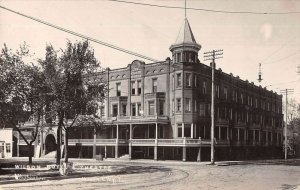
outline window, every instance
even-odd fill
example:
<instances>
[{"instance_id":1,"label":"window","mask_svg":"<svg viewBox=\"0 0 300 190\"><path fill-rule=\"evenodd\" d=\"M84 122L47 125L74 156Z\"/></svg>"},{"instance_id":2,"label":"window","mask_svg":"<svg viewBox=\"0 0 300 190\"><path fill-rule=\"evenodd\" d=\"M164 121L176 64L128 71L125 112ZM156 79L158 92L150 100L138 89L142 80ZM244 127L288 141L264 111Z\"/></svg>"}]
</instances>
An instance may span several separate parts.
<instances>
[{"instance_id":1,"label":"window","mask_svg":"<svg viewBox=\"0 0 300 190\"><path fill-rule=\"evenodd\" d=\"M185 107L185 111L187 112L191 112L191 99L190 98L186 98Z\"/></svg>"},{"instance_id":2,"label":"window","mask_svg":"<svg viewBox=\"0 0 300 190\"><path fill-rule=\"evenodd\" d=\"M186 87L191 87L191 73L186 73Z\"/></svg>"},{"instance_id":3,"label":"window","mask_svg":"<svg viewBox=\"0 0 300 190\"><path fill-rule=\"evenodd\" d=\"M112 106L112 116L115 117L118 115L118 106L119 105L115 104L113 105Z\"/></svg>"},{"instance_id":4,"label":"window","mask_svg":"<svg viewBox=\"0 0 300 190\"><path fill-rule=\"evenodd\" d=\"M6 143L6 152L9 153L11 152L11 148L10 143Z\"/></svg>"},{"instance_id":5,"label":"window","mask_svg":"<svg viewBox=\"0 0 300 190\"><path fill-rule=\"evenodd\" d=\"M126 104L122 104L122 115L125 116L126 116L126 111L127 105Z\"/></svg>"},{"instance_id":6,"label":"window","mask_svg":"<svg viewBox=\"0 0 300 190\"><path fill-rule=\"evenodd\" d=\"M137 81L138 95L142 94L141 93L141 81Z\"/></svg>"},{"instance_id":7,"label":"window","mask_svg":"<svg viewBox=\"0 0 300 190\"><path fill-rule=\"evenodd\" d=\"M159 115L164 115L164 107L165 101L161 100L159 102Z\"/></svg>"},{"instance_id":8,"label":"window","mask_svg":"<svg viewBox=\"0 0 300 190\"><path fill-rule=\"evenodd\" d=\"M177 112L181 112L181 98L177 98L176 101L177 108L176 109Z\"/></svg>"},{"instance_id":9,"label":"window","mask_svg":"<svg viewBox=\"0 0 300 190\"><path fill-rule=\"evenodd\" d=\"M132 111L131 115L134 116L136 116L136 104L134 102L132 105Z\"/></svg>"},{"instance_id":10,"label":"window","mask_svg":"<svg viewBox=\"0 0 300 190\"><path fill-rule=\"evenodd\" d=\"M207 85L206 81L203 81L203 94L206 94L207 92Z\"/></svg>"},{"instance_id":11,"label":"window","mask_svg":"<svg viewBox=\"0 0 300 190\"><path fill-rule=\"evenodd\" d=\"M194 112L197 112L197 100L195 98L194 103Z\"/></svg>"},{"instance_id":12,"label":"window","mask_svg":"<svg viewBox=\"0 0 300 190\"><path fill-rule=\"evenodd\" d=\"M181 62L181 53L177 53L176 56L177 54L177 62Z\"/></svg>"},{"instance_id":13,"label":"window","mask_svg":"<svg viewBox=\"0 0 300 190\"><path fill-rule=\"evenodd\" d=\"M137 103L138 115L139 116L141 116L142 112L141 105L141 103Z\"/></svg>"},{"instance_id":14,"label":"window","mask_svg":"<svg viewBox=\"0 0 300 190\"><path fill-rule=\"evenodd\" d=\"M177 87L181 87L182 83L181 73L177 73Z\"/></svg>"},{"instance_id":15,"label":"window","mask_svg":"<svg viewBox=\"0 0 300 190\"><path fill-rule=\"evenodd\" d=\"M215 97L219 98L220 96L219 89L219 85L215 85Z\"/></svg>"},{"instance_id":16,"label":"window","mask_svg":"<svg viewBox=\"0 0 300 190\"><path fill-rule=\"evenodd\" d=\"M182 137L182 124L177 124L178 133L178 137Z\"/></svg>"},{"instance_id":17,"label":"window","mask_svg":"<svg viewBox=\"0 0 300 190\"><path fill-rule=\"evenodd\" d=\"M121 96L121 83L116 83L116 96Z\"/></svg>"},{"instance_id":18,"label":"window","mask_svg":"<svg viewBox=\"0 0 300 190\"><path fill-rule=\"evenodd\" d=\"M244 97L242 93L241 94L240 96L241 100L241 104L244 104Z\"/></svg>"},{"instance_id":19,"label":"window","mask_svg":"<svg viewBox=\"0 0 300 190\"><path fill-rule=\"evenodd\" d=\"M131 81L131 94L134 95L135 95L135 81Z\"/></svg>"},{"instance_id":20,"label":"window","mask_svg":"<svg viewBox=\"0 0 300 190\"><path fill-rule=\"evenodd\" d=\"M205 114L205 104L202 104L201 102L200 107L200 116L204 116Z\"/></svg>"},{"instance_id":21,"label":"window","mask_svg":"<svg viewBox=\"0 0 300 190\"><path fill-rule=\"evenodd\" d=\"M175 108L174 98L173 100L172 98L172 114L174 114Z\"/></svg>"},{"instance_id":22,"label":"window","mask_svg":"<svg viewBox=\"0 0 300 190\"><path fill-rule=\"evenodd\" d=\"M196 73L194 76L194 86L197 87L198 83L198 79Z\"/></svg>"},{"instance_id":23,"label":"window","mask_svg":"<svg viewBox=\"0 0 300 190\"><path fill-rule=\"evenodd\" d=\"M175 76L174 78L175 75L173 73L172 78L172 88L174 91L175 87Z\"/></svg>"},{"instance_id":24,"label":"window","mask_svg":"<svg viewBox=\"0 0 300 190\"><path fill-rule=\"evenodd\" d=\"M228 91L226 87L224 87L224 94L226 101L228 98Z\"/></svg>"},{"instance_id":25,"label":"window","mask_svg":"<svg viewBox=\"0 0 300 190\"><path fill-rule=\"evenodd\" d=\"M184 137L191 137L191 124L184 124Z\"/></svg>"},{"instance_id":26,"label":"window","mask_svg":"<svg viewBox=\"0 0 300 190\"><path fill-rule=\"evenodd\" d=\"M154 101L149 101L148 104L149 108L148 112L149 110L148 114L149 112L149 115L154 115L155 113L155 106Z\"/></svg>"},{"instance_id":27,"label":"window","mask_svg":"<svg viewBox=\"0 0 300 190\"><path fill-rule=\"evenodd\" d=\"M152 79L152 89L153 93L156 93L157 91L157 79L155 78L156 79Z\"/></svg>"},{"instance_id":28,"label":"window","mask_svg":"<svg viewBox=\"0 0 300 190\"><path fill-rule=\"evenodd\" d=\"M105 107L103 106L100 107L100 113L101 111L100 115L101 113L101 117L105 117Z\"/></svg>"}]
</instances>

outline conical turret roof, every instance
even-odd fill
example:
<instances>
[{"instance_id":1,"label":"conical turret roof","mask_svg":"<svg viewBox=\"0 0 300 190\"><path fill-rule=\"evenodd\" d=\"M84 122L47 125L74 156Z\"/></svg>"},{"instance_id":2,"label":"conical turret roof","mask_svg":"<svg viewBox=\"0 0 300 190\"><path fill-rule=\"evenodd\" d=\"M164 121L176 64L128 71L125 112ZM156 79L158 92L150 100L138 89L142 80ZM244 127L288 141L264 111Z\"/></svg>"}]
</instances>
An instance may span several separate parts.
<instances>
[{"instance_id":1,"label":"conical turret roof","mask_svg":"<svg viewBox=\"0 0 300 190\"><path fill-rule=\"evenodd\" d=\"M201 47L196 41L192 31L189 23L187 18L185 18L184 21L183 25L182 25L175 42L170 48L171 49L176 46L176 47L180 46L184 46L186 45L198 47L199 50Z\"/></svg>"},{"instance_id":2,"label":"conical turret roof","mask_svg":"<svg viewBox=\"0 0 300 190\"><path fill-rule=\"evenodd\" d=\"M197 43L195 39L189 23L187 17L186 19L185 17L184 22L180 30L176 40L175 43L175 44L190 43Z\"/></svg>"}]
</instances>

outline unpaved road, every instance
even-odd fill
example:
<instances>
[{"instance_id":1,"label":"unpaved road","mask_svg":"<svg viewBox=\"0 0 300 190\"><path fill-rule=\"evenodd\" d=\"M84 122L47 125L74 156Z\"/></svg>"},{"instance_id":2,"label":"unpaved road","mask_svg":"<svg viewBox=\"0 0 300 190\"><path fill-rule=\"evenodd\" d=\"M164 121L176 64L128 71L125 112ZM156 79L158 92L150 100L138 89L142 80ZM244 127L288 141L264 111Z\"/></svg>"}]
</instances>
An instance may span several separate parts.
<instances>
[{"instance_id":1,"label":"unpaved road","mask_svg":"<svg viewBox=\"0 0 300 190\"><path fill-rule=\"evenodd\" d=\"M75 189L84 189L88 190L101 189L166 189L170 190L179 189L187 189L191 190L196 189L210 190L214 189L243 190L255 190L259 189L266 190L278 189L287 190L291 190L300 189L300 166L296 164L287 165L283 164L256 164L236 165L212 166L205 163L200 163L165 162L161 161L157 162L152 161L138 162L115 162L105 162L105 163L122 169L122 172L113 174L100 174L83 177L78 175L71 178L66 178L62 179L58 178L52 179L51 178L40 181L31 182L29 181L22 181L6 183L0 180L0 189L6 190L8 189L29 190L58 189L62 190Z\"/></svg>"}]
</instances>

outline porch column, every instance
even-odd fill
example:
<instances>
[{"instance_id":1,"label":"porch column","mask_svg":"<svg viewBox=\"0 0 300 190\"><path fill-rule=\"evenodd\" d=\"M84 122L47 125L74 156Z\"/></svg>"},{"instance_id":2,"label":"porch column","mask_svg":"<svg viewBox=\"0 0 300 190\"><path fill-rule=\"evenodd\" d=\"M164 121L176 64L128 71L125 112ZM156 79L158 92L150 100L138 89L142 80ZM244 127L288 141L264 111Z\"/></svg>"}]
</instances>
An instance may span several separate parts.
<instances>
[{"instance_id":1,"label":"porch column","mask_svg":"<svg viewBox=\"0 0 300 190\"><path fill-rule=\"evenodd\" d=\"M201 142L201 137L199 137L200 142L200 146L198 150L197 161L197 162L201 162L201 145L202 147Z\"/></svg>"},{"instance_id":2,"label":"porch column","mask_svg":"<svg viewBox=\"0 0 300 190\"><path fill-rule=\"evenodd\" d=\"M184 138L185 137L184 132L184 123L182 123L182 138Z\"/></svg>"},{"instance_id":3,"label":"porch column","mask_svg":"<svg viewBox=\"0 0 300 190\"><path fill-rule=\"evenodd\" d=\"M155 139L154 154L154 160L157 160L157 153L158 139L158 125L156 122L155 131Z\"/></svg>"},{"instance_id":4,"label":"porch column","mask_svg":"<svg viewBox=\"0 0 300 190\"><path fill-rule=\"evenodd\" d=\"M37 158L39 157L39 155L37 151L38 147L38 138L36 138L34 142L34 157Z\"/></svg>"},{"instance_id":5,"label":"porch column","mask_svg":"<svg viewBox=\"0 0 300 190\"><path fill-rule=\"evenodd\" d=\"M96 127L94 127L93 141L93 158L96 158Z\"/></svg>"},{"instance_id":6,"label":"porch column","mask_svg":"<svg viewBox=\"0 0 300 190\"><path fill-rule=\"evenodd\" d=\"M119 128L117 123L116 128L116 139L115 152L115 158L118 158L118 145L119 139L118 141L119 137L119 132L118 134Z\"/></svg>"},{"instance_id":7,"label":"porch column","mask_svg":"<svg viewBox=\"0 0 300 190\"><path fill-rule=\"evenodd\" d=\"M194 124L192 122L191 127L191 138L195 137L194 136L193 131L194 133Z\"/></svg>"},{"instance_id":8,"label":"porch column","mask_svg":"<svg viewBox=\"0 0 300 190\"><path fill-rule=\"evenodd\" d=\"M186 137L183 138L183 143L182 156L182 161L184 161L185 163L186 159Z\"/></svg>"},{"instance_id":9,"label":"porch column","mask_svg":"<svg viewBox=\"0 0 300 190\"><path fill-rule=\"evenodd\" d=\"M129 146L129 158L131 161L132 156L131 158L132 154L132 124L130 124L130 128L129 133L130 133Z\"/></svg>"},{"instance_id":10,"label":"porch column","mask_svg":"<svg viewBox=\"0 0 300 190\"><path fill-rule=\"evenodd\" d=\"M194 137L197 138L197 124L195 122L194 129ZM200 136L200 135L199 134L199 136Z\"/></svg>"},{"instance_id":11,"label":"porch column","mask_svg":"<svg viewBox=\"0 0 300 190\"><path fill-rule=\"evenodd\" d=\"M19 151L20 139L20 135L18 131L17 135L18 134L17 147L17 157L19 157ZM1 155L0 154L0 156L1 156Z\"/></svg>"}]
</instances>

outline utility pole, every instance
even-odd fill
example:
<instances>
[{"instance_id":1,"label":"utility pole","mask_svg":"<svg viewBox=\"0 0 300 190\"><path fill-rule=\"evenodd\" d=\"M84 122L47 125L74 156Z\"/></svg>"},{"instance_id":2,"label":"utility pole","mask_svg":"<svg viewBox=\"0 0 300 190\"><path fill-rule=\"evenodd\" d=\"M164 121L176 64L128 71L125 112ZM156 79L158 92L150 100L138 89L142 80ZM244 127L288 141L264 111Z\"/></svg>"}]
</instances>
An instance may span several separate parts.
<instances>
[{"instance_id":1,"label":"utility pole","mask_svg":"<svg viewBox=\"0 0 300 190\"><path fill-rule=\"evenodd\" d=\"M285 139L284 146L285 160L287 160L287 128L288 116L287 112L288 113L287 109L288 107L288 100L287 95L290 94L291 94L295 91L292 89L286 89L284 90L279 91L281 92L281 93L286 95L286 110L285 119L286 117L285 121L286 119L285 124L285 128L284 133Z\"/></svg>"},{"instance_id":2,"label":"utility pole","mask_svg":"<svg viewBox=\"0 0 300 190\"><path fill-rule=\"evenodd\" d=\"M211 99L211 164L213 165L215 161L214 154L215 149L214 146L214 139L215 141L214 134L214 89L215 91L214 82L214 72L216 64L215 63L215 59L217 59L222 58L223 52L223 50L212 50L214 51L206 52L204 54L204 60L211 60L212 76Z\"/></svg>"}]
</instances>

